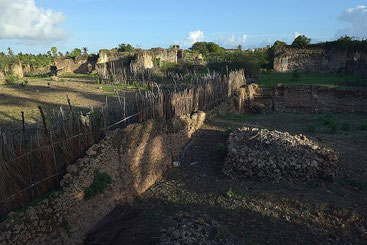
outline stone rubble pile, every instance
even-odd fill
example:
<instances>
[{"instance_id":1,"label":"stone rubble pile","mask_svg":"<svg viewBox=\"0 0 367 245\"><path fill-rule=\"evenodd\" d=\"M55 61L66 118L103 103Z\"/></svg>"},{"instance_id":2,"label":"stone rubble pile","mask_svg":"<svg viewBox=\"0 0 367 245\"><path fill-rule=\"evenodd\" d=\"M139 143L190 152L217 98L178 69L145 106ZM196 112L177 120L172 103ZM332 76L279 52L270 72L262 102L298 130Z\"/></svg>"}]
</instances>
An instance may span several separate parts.
<instances>
[{"instance_id":1,"label":"stone rubble pile","mask_svg":"<svg viewBox=\"0 0 367 245\"><path fill-rule=\"evenodd\" d=\"M231 134L228 140L228 152L223 171L226 175L236 178L239 177L261 181L272 180L278 181L283 180L305 180L318 177L324 178L330 180L335 177L339 160L338 154L334 151L306 138L303 134L291 136L288 132L271 131L264 129L242 127Z\"/></svg>"},{"instance_id":2,"label":"stone rubble pile","mask_svg":"<svg viewBox=\"0 0 367 245\"><path fill-rule=\"evenodd\" d=\"M201 217L196 216L192 214L180 211L174 216L173 216L171 221L176 224L168 229L161 230L163 233L160 238L160 245L185 244L200 244L204 245L221 244L236 244L234 239L229 233L222 237L218 235L221 228L218 223L214 220L209 221Z\"/></svg>"}]
</instances>

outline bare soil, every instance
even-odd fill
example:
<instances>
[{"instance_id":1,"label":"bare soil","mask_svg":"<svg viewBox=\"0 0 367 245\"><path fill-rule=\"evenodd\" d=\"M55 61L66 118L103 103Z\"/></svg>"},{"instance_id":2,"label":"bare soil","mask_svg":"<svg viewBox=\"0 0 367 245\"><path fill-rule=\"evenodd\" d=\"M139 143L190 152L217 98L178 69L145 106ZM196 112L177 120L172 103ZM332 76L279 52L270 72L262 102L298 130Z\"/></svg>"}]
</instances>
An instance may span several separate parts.
<instances>
[{"instance_id":1,"label":"bare soil","mask_svg":"<svg viewBox=\"0 0 367 245\"><path fill-rule=\"evenodd\" d=\"M170 223L170 217L180 211L188 212L215 219L230 234L238 238L239 244L366 244L367 234L367 133L356 126L362 120L367 120L366 115L339 114L337 118L345 118L352 126L349 131L338 130L335 134L327 133L319 124L320 115L302 114L268 114L266 115L230 115L217 117L209 121L189 146L179 167L173 168L140 199L135 202L133 207L141 211L140 218L124 231L117 244L157 244L163 231L174 225ZM224 161L223 155L218 149L218 144L226 142L228 135L228 127L239 127L244 125L275 129L305 134L309 138L319 141L341 153L341 161L337 179L333 182L317 179L307 182L293 183L279 182L234 181L223 175L221 171ZM307 133L304 122L319 125L317 133Z\"/></svg>"}]
</instances>

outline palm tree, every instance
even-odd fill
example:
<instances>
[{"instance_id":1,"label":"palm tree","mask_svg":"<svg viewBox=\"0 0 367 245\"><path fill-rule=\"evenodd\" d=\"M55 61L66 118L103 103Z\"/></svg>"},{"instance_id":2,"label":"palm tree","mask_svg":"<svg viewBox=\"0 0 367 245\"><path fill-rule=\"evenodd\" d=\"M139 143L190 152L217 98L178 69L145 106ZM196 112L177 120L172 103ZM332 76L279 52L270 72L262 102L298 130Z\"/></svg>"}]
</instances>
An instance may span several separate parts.
<instances>
[{"instance_id":1,"label":"palm tree","mask_svg":"<svg viewBox=\"0 0 367 245\"><path fill-rule=\"evenodd\" d=\"M88 53L88 48L87 47L83 47L82 49L83 51L83 55L87 55Z\"/></svg>"}]
</instances>

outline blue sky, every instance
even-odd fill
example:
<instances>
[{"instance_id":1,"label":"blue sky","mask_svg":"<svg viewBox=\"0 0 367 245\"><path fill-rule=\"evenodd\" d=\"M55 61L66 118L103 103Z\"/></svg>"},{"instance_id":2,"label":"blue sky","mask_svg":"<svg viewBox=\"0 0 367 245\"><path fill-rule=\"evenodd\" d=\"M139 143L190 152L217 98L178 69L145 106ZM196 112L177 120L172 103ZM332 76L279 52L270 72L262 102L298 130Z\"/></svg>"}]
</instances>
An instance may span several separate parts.
<instances>
[{"instance_id":1,"label":"blue sky","mask_svg":"<svg viewBox=\"0 0 367 245\"><path fill-rule=\"evenodd\" d=\"M291 43L295 36L299 34L304 34L316 41L328 41L345 34L367 39L367 0L310 0L306 1L290 0L266 1L226 0L187 0L183 1L153 0L130 1L100 0L0 0L0 51L6 51L7 47L11 47L15 52L45 52L55 45L62 52L78 47L88 47L90 51L96 52L100 49L116 47L120 43L127 43L144 48L161 47L166 48L175 43L187 48L195 41L213 41L229 48L241 45L245 48L261 47L273 43L277 40L281 40Z\"/></svg>"}]
</instances>

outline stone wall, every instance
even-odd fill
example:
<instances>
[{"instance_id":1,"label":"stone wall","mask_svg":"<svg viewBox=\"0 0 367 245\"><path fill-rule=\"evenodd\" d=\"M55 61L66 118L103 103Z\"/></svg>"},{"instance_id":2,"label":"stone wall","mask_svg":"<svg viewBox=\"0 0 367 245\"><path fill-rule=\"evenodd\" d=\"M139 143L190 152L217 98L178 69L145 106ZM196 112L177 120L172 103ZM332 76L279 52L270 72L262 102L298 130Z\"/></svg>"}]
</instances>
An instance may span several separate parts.
<instances>
[{"instance_id":1,"label":"stone wall","mask_svg":"<svg viewBox=\"0 0 367 245\"><path fill-rule=\"evenodd\" d=\"M19 77L17 78L22 78L24 77L23 72L23 70L21 62L17 59L16 60L11 66L4 69L5 70L0 71L0 80L4 80L6 75L11 75L9 74Z\"/></svg>"},{"instance_id":2,"label":"stone wall","mask_svg":"<svg viewBox=\"0 0 367 245\"><path fill-rule=\"evenodd\" d=\"M117 52L117 50L102 50L100 51L98 60L96 65L96 69L99 75L104 78L115 76L118 74L124 74L125 78L129 73L144 73L147 69L154 73L157 67L158 69L165 62L170 62L175 63L182 62L184 58L183 50L176 48L166 49L158 48L154 48L149 50L140 50L129 52ZM118 81L118 78L114 79Z\"/></svg>"},{"instance_id":3,"label":"stone wall","mask_svg":"<svg viewBox=\"0 0 367 245\"><path fill-rule=\"evenodd\" d=\"M321 113L332 112L367 112L367 91L351 90L346 90L335 88L331 88L319 86L287 86L265 87L259 87L256 85L252 84L241 89L238 93L236 102L238 110L257 110L287 112L298 112L300 111Z\"/></svg>"},{"instance_id":4,"label":"stone wall","mask_svg":"<svg viewBox=\"0 0 367 245\"><path fill-rule=\"evenodd\" d=\"M58 74L68 73L85 74L91 73L95 68L97 61L95 58L82 56L81 57L73 58L66 58L64 57L56 59L55 64L56 67L58 71Z\"/></svg>"},{"instance_id":5,"label":"stone wall","mask_svg":"<svg viewBox=\"0 0 367 245\"><path fill-rule=\"evenodd\" d=\"M295 48L288 46L275 51L274 68L275 72L291 72L297 70L304 72L327 73L344 72L366 77L367 77L367 53L356 50L343 50L332 48L328 48L321 45L315 45L305 49Z\"/></svg>"},{"instance_id":6,"label":"stone wall","mask_svg":"<svg viewBox=\"0 0 367 245\"><path fill-rule=\"evenodd\" d=\"M0 244L82 244L87 232L118 204L126 204L130 202L136 197L144 192L159 179L166 170L172 166L173 161L177 161L180 153L186 144L195 132L204 122L206 114L201 112L191 115L185 116L168 121L163 119L151 120L144 123L130 125L124 129L118 129L108 134L100 143L93 146L89 149L86 156L67 168L67 173L61 182L62 191L52 193L48 198L41 201L39 205L34 207L29 207L26 211L9 214L7 219L0 225ZM112 178L114 182L104 193L96 196L89 200L84 199L84 189L93 182L94 172L98 169L103 173L108 173Z\"/></svg>"}]
</instances>

